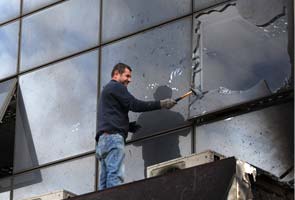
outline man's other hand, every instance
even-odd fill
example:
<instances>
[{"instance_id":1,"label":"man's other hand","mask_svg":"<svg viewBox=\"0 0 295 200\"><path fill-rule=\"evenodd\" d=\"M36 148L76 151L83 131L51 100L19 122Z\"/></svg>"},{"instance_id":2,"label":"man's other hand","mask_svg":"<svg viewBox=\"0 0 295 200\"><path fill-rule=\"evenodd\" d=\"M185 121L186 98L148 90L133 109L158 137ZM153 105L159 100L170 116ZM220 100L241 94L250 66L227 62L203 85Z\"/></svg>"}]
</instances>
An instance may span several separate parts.
<instances>
[{"instance_id":1,"label":"man's other hand","mask_svg":"<svg viewBox=\"0 0 295 200\"><path fill-rule=\"evenodd\" d=\"M162 108L169 109L173 107L173 106L177 104L177 102L175 100L171 99L163 99L165 100L160 100L161 109Z\"/></svg>"},{"instance_id":2,"label":"man's other hand","mask_svg":"<svg viewBox=\"0 0 295 200\"><path fill-rule=\"evenodd\" d=\"M137 121L132 121L134 122L130 122L129 125L129 132L134 133L135 133L142 127L140 125L135 122Z\"/></svg>"}]
</instances>

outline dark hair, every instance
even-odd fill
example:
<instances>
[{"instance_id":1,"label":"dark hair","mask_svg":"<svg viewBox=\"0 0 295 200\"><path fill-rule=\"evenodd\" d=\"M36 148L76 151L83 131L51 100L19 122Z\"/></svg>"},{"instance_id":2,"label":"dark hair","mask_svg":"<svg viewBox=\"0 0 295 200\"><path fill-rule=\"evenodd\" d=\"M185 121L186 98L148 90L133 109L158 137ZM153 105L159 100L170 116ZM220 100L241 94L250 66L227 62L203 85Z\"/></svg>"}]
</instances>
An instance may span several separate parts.
<instances>
[{"instance_id":1,"label":"dark hair","mask_svg":"<svg viewBox=\"0 0 295 200\"><path fill-rule=\"evenodd\" d=\"M118 71L119 74L123 74L126 68L129 70L130 70L130 72L132 71L131 67L123 63L119 63L115 65L112 71L111 76L112 78L114 75L116 70L117 71Z\"/></svg>"}]
</instances>

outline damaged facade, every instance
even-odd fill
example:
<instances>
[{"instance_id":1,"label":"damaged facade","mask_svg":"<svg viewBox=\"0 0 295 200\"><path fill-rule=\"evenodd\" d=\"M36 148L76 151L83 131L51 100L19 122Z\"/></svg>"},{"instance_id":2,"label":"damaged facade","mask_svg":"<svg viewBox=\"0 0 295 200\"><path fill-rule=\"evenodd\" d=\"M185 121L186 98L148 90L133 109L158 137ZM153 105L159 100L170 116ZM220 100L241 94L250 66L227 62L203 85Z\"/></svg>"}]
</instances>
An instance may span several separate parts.
<instances>
[{"instance_id":1,"label":"damaged facade","mask_svg":"<svg viewBox=\"0 0 295 200\"><path fill-rule=\"evenodd\" d=\"M158 100L168 98L176 99L193 88L198 94L180 101L172 110L163 110L144 113L129 113L130 121L136 121L143 127L137 134L129 134L126 145L125 171L126 175L125 182L129 183L147 178L146 168L155 164L210 149L228 157L234 157L248 163L267 174L272 180L294 188L294 103L293 96L294 82L294 6L292 0L238 0L234 1L218 0L153 0L149 1L137 0L48 0L44 1L22 0L0 1L0 117L1 157L5 158L1 163L0 200L15 200L22 199L64 189L78 195L96 191L99 171L94 151L95 145L97 102L100 92L105 84L109 81L112 68L117 62L124 62L132 67L133 75L129 90L136 97L143 100Z\"/></svg>"}]
</instances>

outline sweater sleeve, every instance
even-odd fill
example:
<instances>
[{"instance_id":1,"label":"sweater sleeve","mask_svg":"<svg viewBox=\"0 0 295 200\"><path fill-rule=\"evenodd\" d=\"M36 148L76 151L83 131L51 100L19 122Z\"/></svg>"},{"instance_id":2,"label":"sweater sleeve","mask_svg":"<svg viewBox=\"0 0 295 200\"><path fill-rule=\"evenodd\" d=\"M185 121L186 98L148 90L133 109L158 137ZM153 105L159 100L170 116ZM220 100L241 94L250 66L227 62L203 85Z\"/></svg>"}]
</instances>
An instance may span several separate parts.
<instances>
[{"instance_id":1,"label":"sweater sleeve","mask_svg":"<svg viewBox=\"0 0 295 200\"><path fill-rule=\"evenodd\" d=\"M150 111L154 110L161 109L160 102L161 101L143 101L136 99L133 95L132 96L124 85L116 84L116 86L112 94L120 103L123 107L131 111L136 112L141 112Z\"/></svg>"}]
</instances>

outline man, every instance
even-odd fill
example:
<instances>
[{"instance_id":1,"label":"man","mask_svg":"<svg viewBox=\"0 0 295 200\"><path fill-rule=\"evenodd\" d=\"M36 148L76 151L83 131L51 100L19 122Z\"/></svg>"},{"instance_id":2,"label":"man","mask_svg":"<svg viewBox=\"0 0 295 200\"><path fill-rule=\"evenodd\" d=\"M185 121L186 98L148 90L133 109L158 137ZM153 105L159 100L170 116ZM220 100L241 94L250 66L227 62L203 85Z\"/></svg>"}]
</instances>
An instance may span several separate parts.
<instances>
[{"instance_id":1,"label":"man","mask_svg":"<svg viewBox=\"0 0 295 200\"><path fill-rule=\"evenodd\" d=\"M127 137L128 131L135 132L137 127L133 122L129 124L128 111L139 112L143 112L155 110L163 108L170 109L177 103L172 99L168 99L157 101L142 101L137 99L130 94L127 89L128 84L131 82L131 75L132 69L127 65L119 62L113 69L111 74L112 79L104 88L101 94L98 107L98 128L96 138L98 142L96 149L96 154L100 161L100 169L99 188L100 190L122 184L124 180L123 177L123 162L125 154L124 151L125 140Z\"/></svg>"}]
</instances>

